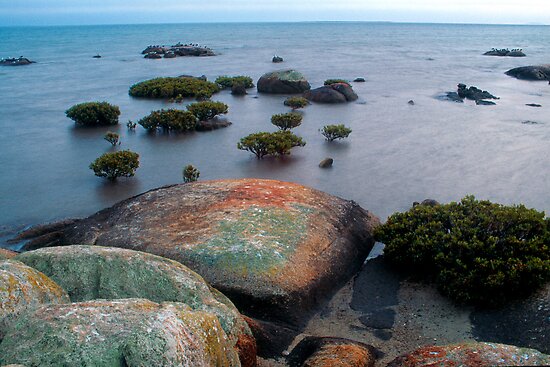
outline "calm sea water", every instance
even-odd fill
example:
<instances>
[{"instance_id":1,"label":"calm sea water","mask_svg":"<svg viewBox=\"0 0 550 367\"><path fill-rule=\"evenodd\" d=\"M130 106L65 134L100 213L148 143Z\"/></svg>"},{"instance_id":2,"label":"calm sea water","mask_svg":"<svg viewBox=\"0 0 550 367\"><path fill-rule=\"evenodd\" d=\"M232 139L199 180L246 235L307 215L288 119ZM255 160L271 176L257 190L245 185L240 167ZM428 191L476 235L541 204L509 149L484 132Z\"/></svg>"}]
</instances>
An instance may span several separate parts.
<instances>
[{"instance_id":1,"label":"calm sea water","mask_svg":"<svg viewBox=\"0 0 550 367\"><path fill-rule=\"evenodd\" d=\"M354 201L383 218L429 196L445 203L469 194L507 204L518 203L550 212L550 86L543 82L522 82L503 75L511 67L550 62L550 28L542 26L506 26L346 23L273 24L136 25L29 28L0 28L0 57L24 55L38 62L28 67L0 67L0 229L4 236L29 225L70 217L85 216L125 198L161 185L181 182L181 168L190 162L201 170L201 179L250 177L271 178L302 183ZM129 119L137 120L155 109L184 106L161 101L136 100L127 95L131 84L154 77L205 74L211 79L221 75L251 75L256 81L263 73L282 68L294 68L305 74L313 87L322 85L324 79L366 77L367 83L353 85L361 100L357 103L333 106L313 105L304 109L304 122L295 132L307 141L306 147L295 149L289 158L256 160L251 154L236 149L237 140L252 132L274 130L269 116L288 111L283 105L284 96L256 95L255 90L241 99L224 92L213 97L230 105L231 127L213 132L149 136L141 127L130 133L123 124ZM109 128L76 128L63 112L75 103L102 100L121 106L121 126L113 129L122 135L121 149L130 149L141 154L141 165L135 177L112 184L94 176L88 165L98 156L113 149L101 138ZM139 54L148 44L173 44L179 41L205 44L221 54L217 57L146 60ZM477 106L472 103L459 104L437 100L434 96L454 89L458 82L475 85L501 97L496 106ZM328 123L344 123L354 130L347 142L325 143L317 129ZM480 56L491 47L523 48L529 57L516 59ZM316 165L328 155L336 160L332 169L322 170ZM275 65L270 62L274 53L283 56L286 63ZM525 103L540 103L542 108L526 107ZM540 124L521 124L527 119ZM91 58L98 52L102 59ZM406 104L412 98L415 106Z\"/></svg>"}]
</instances>

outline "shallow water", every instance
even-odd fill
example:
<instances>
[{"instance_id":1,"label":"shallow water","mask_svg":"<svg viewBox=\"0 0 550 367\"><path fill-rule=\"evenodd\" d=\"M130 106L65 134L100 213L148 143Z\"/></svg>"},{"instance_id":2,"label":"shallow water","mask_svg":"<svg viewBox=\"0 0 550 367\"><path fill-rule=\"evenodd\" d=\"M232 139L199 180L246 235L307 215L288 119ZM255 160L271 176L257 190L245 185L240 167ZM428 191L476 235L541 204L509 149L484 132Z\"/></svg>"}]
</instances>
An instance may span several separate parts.
<instances>
[{"instance_id":1,"label":"shallow water","mask_svg":"<svg viewBox=\"0 0 550 367\"><path fill-rule=\"evenodd\" d=\"M38 63L25 67L0 67L0 231L5 235L28 225L70 217L86 216L120 200L161 185L181 182L181 168L190 162L201 170L201 179L251 177L270 178L298 182L354 201L383 218L395 211L408 209L412 202L429 197L443 202L458 200L467 194L508 204L519 203L542 210L550 211L550 86L544 82L523 82L503 74L512 67L550 62L550 36L549 27L362 23L280 23L268 24L148 25L28 28L0 28L0 57L25 55ZM129 133L124 125L128 119L137 120L153 110L184 105L128 97L128 86L151 77L206 74L211 80L220 75L251 75L256 81L263 73L282 68L295 68L305 74L314 88L328 78L366 77L367 82L352 85L360 97L359 103L333 106L312 105L303 110L304 122L294 131L308 142L305 148L295 148L290 158L256 160L252 154L236 149L239 138L256 131L273 131L269 116L289 110L282 103L285 96L257 95L254 89L245 97L233 97L226 91L212 97L229 104L232 126L218 131L180 135L148 134L140 127ZM121 133L122 148L139 152L142 161L135 177L112 184L94 176L88 165L98 156L113 149L102 138L107 129ZM120 106L122 113L119 128L76 128L63 112L72 104L101 99ZM143 60L141 50L150 44L173 44L179 41L205 44L222 54L216 57ZM496 106L477 106L472 102L458 104L433 98L446 91L454 90L458 82L475 85L501 97ZM317 129L328 123L344 123L354 129L348 140L326 143ZM524 48L527 58L504 58L481 56L492 47ZM327 156L334 158L334 167L326 171L316 165ZM271 64L273 54L284 56L284 64ZM543 108L526 107L525 103L541 103ZM521 123L527 120L539 122L533 125ZM102 59L91 58L98 52Z\"/></svg>"}]
</instances>

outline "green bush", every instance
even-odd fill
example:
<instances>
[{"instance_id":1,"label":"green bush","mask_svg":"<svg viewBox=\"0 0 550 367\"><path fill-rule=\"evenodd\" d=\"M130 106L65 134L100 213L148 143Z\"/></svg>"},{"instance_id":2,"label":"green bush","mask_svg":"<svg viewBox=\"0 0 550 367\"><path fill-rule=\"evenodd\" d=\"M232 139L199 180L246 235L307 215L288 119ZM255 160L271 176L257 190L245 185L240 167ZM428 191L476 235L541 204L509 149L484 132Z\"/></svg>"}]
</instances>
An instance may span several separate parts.
<instances>
[{"instance_id":1,"label":"green bush","mask_svg":"<svg viewBox=\"0 0 550 367\"><path fill-rule=\"evenodd\" d=\"M139 156L137 153L127 150L116 152L106 153L101 156L91 163L89 167L93 170L96 176L105 177L110 180L113 181L122 176L126 177L130 177L134 176L136 170L139 166Z\"/></svg>"},{"instance_id":2,"label":"green bush","mask_svg":"<svg viewBox=\"0 0 550 367\"><path fill-rule=\"evenodd\" d=\"M261 132L249 135L241 139L237 146L241 150L249 151L256 155L257 158L260 159L267 155L273 155L277 156L288 155L293 147L302 146L302 148L306 144L302 139L302 138L295 135L289 131L278 131L273 133L265 132Z\"/></svg>"},{"instance_id":3,"label":"green bush","mask_svg":"<svg viewBox=\"0 0 550 367\"><path fill-rule=\"evenodd\" d=\"M186 183L193 182L197 181L200 175L200 171L197 168L192 165L188 165L186 166L185 166L182 173L184 182Z\"/></svg>"},{"instance_id":4,"label":"green bush","mask_svg":"<svg viewBox=\"0 0 550 367\"><path fill-rule=\"evenodd\" d=\"M119 123L118 118L120 114L120 110L118 106L112 105L106 102L88 102L75 105L70 108L66 111L66 116L73 120L77 125L92 126L96 126L115 125Z\"/></svg>"},{"instance_id":5,"label":"green bush","mask_svg":"<svg viewBox=\"0 0 550 367\"><path fill-rule=\"evenodd\" d=\"M297 109L306 107L309 103L309 102L306 98L302 97L289 97L284 101L284 105L292 108L292 110L296 110Z\"/></svg>"},{"instance_id":6,"label":"green bush","mask_svg":"<svg viewBox=\"0 0 550 367\"><path fill-rule=\"evenodd\" d=\"M220 114L226 114L228 111L228 107L225 103L219 102L205 101L193 103L187 106L187 110L191 113L200 121L206 121L211 119Z\"/></svg>"},{"instance_id":7,"label":"green bush","mask_svg":"<svg viewBox=\"0 0 550 367\"><path fill-rule=\"evenodd\" d=\"M104 140L108 141L110 143L114 146L115 146L120 143L119 139L120 137L118 133L108 131L104 136Z\"/></svg>"},{"instance_id":8,"label":"green bush","mask_svg":"<svg viewBox=\"0 0 550 367\"><path fill-rule=\"evenodd\" d=\"M281 130L289 130L296 127L300 126L302 121L302 115L295 113L288 113L284 114L279 114L271 116L271 123L276 126Z\"/></svg>"},{"instance_id":9,"label":"green bush","mask_svg":"<svg viewBox=\"0 0 550 367\"><path fill-rule=\"evenodd\" d=\"M386 245L384 252L385 258L390 262L400 267L434 280L441 292L460 303L466 303L495 306L514 298L528 294L550 280L550 219L546 218L544 213L522 206L505 206L487 201L478 201L472 196L467 196L460 202L434 206L418 205L406 212L393 214L386 223L375 231L375 238Z\"/></svg>"},{"instance_id":10,"label":"green bush","mask_svg":"<svg viewBox=\"0 0 550 367\"><path fill-rule=\"evenodd\" d=\"M247 76L236 76L232 77L228 76L219 76L215 81L215 83L219 85L222 89L229 88L233 86L238 84L243 85L246 89L253 88L254 84L252 78Z\"/></svg>"},{"instance_id":11,"label":"green bush","mask_svg":"<svg viewBox=\"0 0 550 367\"><path fill-rule=\"evenodd\" d=\"M162 78L157 78L137 83L130 87L129 94L134 97L165 98L176 98L195 97L200 99L205 98L210 98L212 95L220 90L217 84L195 78L183 77L164 77Z\"/></svg>"},{"instance_id":12,"label":"green bush","mask_svg":"<svg viewBox=\"0 0 550 367\"><path fill-rule=\"evenodd\" d=\"M350 86L350 82L346 80L340 79L327 79L326 81L325 79L324 85L327 86L329 85L343 83L348 85L349 86Z\"/></svg>"},{"instance_id":13,"label":"green bush","mask_svg":"<svg viewBox=\"0 0 550 367\"><path fill-rule=\"evenodd\" d=\"M327 125L323 127L320 131L327 141L333 141L336 139L340 139L347 138L352 131L349 127L348 129L344 124L339 124L337 125Z\"/></svg>"},{"instance_id":14,"label":"green bush","mask_svg":"<svg viewBox=\"0 0 550 367\"><path fill-rule=\"evenodd\" d=\"M172 131L187 131L194 130L196 126L197 120L195 116L191 112L173 109L153 111L147 116L138 121L139 124L149 131L153 131L157 129L160 129Z\"/></svg>"}]
</instances>

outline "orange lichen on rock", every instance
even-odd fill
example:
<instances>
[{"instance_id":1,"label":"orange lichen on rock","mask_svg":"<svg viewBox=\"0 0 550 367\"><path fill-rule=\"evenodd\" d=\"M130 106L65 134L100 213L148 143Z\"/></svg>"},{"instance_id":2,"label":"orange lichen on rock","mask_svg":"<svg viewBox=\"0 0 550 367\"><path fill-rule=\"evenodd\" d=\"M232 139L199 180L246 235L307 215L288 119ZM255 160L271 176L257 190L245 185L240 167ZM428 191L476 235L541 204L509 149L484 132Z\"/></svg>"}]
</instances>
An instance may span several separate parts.
<instances>
[{"instance_id":1,"label":"orange lichen on rock","mask_svg":"<svg viewBox=\"0 0 550 367\"><path fill-rule=\"evenodd\" d=\"M321 348L306 360L302 366L305 367L373 367L376 359L374 355L370 351L359 346L350 344L351 345L328 345Z\"/></svg>"}]
</instances>

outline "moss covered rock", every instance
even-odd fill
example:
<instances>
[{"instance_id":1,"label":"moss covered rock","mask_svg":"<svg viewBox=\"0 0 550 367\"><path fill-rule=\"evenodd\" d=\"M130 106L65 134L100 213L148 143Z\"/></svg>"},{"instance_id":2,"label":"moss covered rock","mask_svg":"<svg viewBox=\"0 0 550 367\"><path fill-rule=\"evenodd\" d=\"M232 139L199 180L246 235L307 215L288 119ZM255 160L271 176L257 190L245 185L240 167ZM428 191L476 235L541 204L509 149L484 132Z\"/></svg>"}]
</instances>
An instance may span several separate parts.
<instances>
[{"instance_id":1,"label":"moss covered rock","mask_svg":"<svg viewBox=\"0 0 550 367\"><path fill-rule=\"evenodd\" d=\"M202 310L216 315L229 338L229 344L233 347L240 346L242 355L248 358L256 353L254 340L248 326L230 300L209 285L197 274L178 262L146 253L118 248L111 248L95 246L68 246L47 248L21 254L16 259L45 273L67 291L73 303L98 299L144 298L156 302L179 302L187 304L194 310Z\"/></svg>"},{"instance_id":2,"label":"moss covered rock","mask_svg":"<svg viewBox=\"0 0 550 367\"><path fill-rule=\"evenodd\" d=\"M297 71L289 69L290 70L285 70L270 72L265 74L258 80L257 85L258 92L262 93L279 94L297 94L302 93L310 89L311 87L309 83L304 76L304 75Z\"/></svg>"},{"instance_id":3,"label":"moss covered rock","mask_svg":"<svg viewBox=\"0 0 550 367\"><path fill-rule=\"evenodd\" d=\"M29 366L101 366L105 367L142 366L240 366L236 350L231 346L216 316L205 311L194 311L187 305L180 303L167 303L159 304L145 299L126 299L113 301L100 300L62 305L51 305L42 307L22 318L8 330L0 346L0 364L18 363Z\"/></svg>"},{"instance_id":4,"label":"moss covered rock","mask_svg":"<svg viewBox=\"0 0 550 367\"><path fill-rule=\"evenodd\" d=\"M7 260L5 261L0 261L0 340L1 340L7 328L16 321L20 314L30 309L36 308L45 304L54 303L65 303L70 302L68 295L62 288L44 274L18 261Z\"/></svg>"},{"instance_id":5,"label":"moss covered rock","mask_svg":"<svg viewBox=\"0 0 550 367\"><path fill-rule=\"evenodd\" d=\"M388 367L417 367L440 366L467 366L471 367L482 366L548 366L550 363L550 356L541 353L533 349L521 348L509 345L490 343L463 343L444 346L428 346L420 348L410 353L399 357L388 364Z\"/></svg>"},{"instance_id":6,"label":"moss covered rock","mask_svg":"<svg viewBox=\"0 0 550 367\"><path fill-rule=\"evenodd\" d=\"M239 309L259 318L277 319L300 325L307 321L306 312L316 308L358 270L374 244L372 233L380 220L356 204L301 185L271 180L243 179L236 180L203 181L160 188L121 202L90 217L65 228L57 243L61 245L78 243L121 247L144 251L179 261L203 276L208 282L228 296Z\"/></svg>"}]
</instances>

